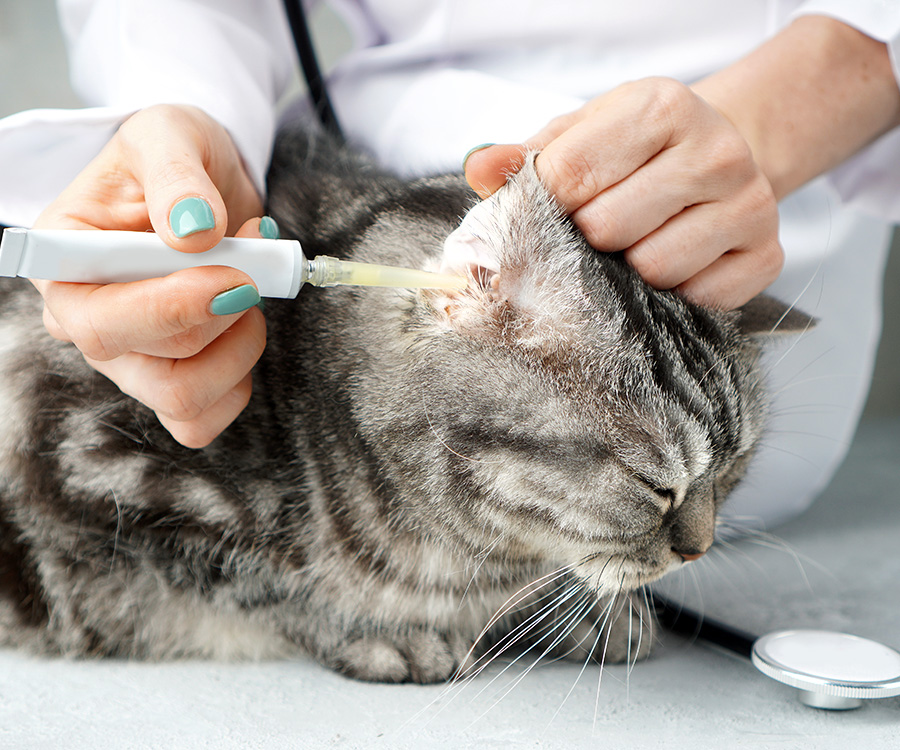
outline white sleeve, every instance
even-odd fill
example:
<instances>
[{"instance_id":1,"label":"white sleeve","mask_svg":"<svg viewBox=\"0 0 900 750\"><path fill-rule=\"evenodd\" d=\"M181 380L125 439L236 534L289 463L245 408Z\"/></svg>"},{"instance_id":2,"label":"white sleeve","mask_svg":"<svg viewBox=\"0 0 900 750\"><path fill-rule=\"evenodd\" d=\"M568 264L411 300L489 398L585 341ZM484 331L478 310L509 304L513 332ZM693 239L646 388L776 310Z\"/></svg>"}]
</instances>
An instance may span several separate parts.
<instances>
[{"instance_id":1,"label":"white sleeve","mask_svg":"<svg viewBox=\"0 0 900 750\"><path fill-rule=\"evenodd\" d=\"M866 213L900 224L900 127L887 134L830 173L827 178L844 203ZM900 3L896 0L807 0L797 10L794 16L815 14L828 16L847 24L887 45L895 76L900 86Z\"/></svg>"},{"instance_id":2,"label":"white sleeve","mask_svg":"<svg viewBox=\"0 0 900 750\"><path fill-rule=\"evenodd\" d=\"M181 103L199 106L230 131L258 187L263 185L275 128L275 106L289 83L295 57L281 3L277 0L155 0L144 2L121 0L58 0L60 19L68 44L73 83L77 93L91 106L109 106L119 110L136 110L155 103Z\"/></svg>"},{"instance_id":3,"label":"white sleeve","mask_svg":"<svg viewBox=\"0 0 900 750\"><path fill-rule=\"evenodd\" d=\"M103 147L120 123L138 109L157 103L191 104L202 108L230 132L258 189L262 193L276 125L276 105L289 83L297 59L280 0L155 0L144 2L121 0L58 0L59 17L68 46L73 84L89 108L78 110L35 110L0 119L0 223L30 225L37 216Z\"/></svg>"}]
</instances>

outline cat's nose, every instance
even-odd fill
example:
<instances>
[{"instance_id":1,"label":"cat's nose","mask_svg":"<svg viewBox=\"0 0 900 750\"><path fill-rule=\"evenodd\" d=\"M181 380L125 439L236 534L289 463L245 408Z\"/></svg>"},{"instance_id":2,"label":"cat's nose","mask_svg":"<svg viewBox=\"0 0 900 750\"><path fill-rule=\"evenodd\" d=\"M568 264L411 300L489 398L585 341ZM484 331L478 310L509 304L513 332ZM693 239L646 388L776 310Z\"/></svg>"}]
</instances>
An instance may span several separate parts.
<instances>
[{"instance_id":1,"label":"cat's nose","mask_svg":"<svg viewBox=\"0 0 900 750\"><path fill-rule=\"evenodd\" d=\"M672 551L680 557L681 557L684 562L689 562L697 560L705 554L706 550L680 550L673 547Z\"/></svg>"}]
</instances>

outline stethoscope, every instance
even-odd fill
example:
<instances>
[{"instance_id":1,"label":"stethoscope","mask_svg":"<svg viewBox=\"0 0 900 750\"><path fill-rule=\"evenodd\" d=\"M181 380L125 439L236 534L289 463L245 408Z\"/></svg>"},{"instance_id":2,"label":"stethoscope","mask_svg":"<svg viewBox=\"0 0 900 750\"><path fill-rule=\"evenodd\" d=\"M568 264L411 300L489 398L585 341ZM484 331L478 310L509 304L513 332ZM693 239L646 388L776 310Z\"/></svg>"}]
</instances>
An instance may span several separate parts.
<instances>
[{"instance_id":1,"label":"stethoscope","mask_svg":"<svg viewBox=\"0 0 900 750\"><path fill-rule=\"evenodd\" d=\"M764 675L797 689L799 700L805 705L819 709L840 710L854 709L862 705L863 700L900 696L900 653L881 643L846 633L825 630L803 629L778 630L758 637L727 624L708 618L654 593L652 598L660 624L668 630L684 636L699 638L748 659Z\"/></svg>"},{"instance_id":2,"label":"stethoscope","mask_svg":"<svg viewBox=\"0 0 900 750\"><path fill-rule=\"evenodd\" d=\"M798 689L800 702L819 709L844 710L860 707L863 700L900 696L900 653L880 643L845 633L820 630L781 630L758 637L729 625L702 616L655 593L652 598L661 624L673 632L702 639L746 658L764 675ZM298 0L284 0L285 11L290 24L302 70L318 117L326 130L342 140L343 135L329 97L312 42L302 2Z\"/></svg>"}]
</instances>

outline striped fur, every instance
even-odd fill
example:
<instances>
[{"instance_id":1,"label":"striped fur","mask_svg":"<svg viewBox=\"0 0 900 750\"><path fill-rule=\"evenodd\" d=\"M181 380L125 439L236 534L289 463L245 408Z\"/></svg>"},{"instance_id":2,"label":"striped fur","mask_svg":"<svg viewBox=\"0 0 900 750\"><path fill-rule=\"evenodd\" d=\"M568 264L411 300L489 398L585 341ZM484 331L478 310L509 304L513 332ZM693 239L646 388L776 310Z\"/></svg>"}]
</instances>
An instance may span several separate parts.
<instances>
[{"instance_id":1,"label":"striped fur","mask_svg":"<svg viewBox=\"0 0 900 750\"><path fill-rule=\"evenodd\" d=\"M739 478L763 430L764 397L758 370L756 338L740 331L740 316L700 309L644 285L617 256L593 252L560 214L527 165L498 196L493 215L474 234L498 268L467 268L473 284L462 294L374 289L306 289L296 301L268 301L269 345L254 374L254 398L239 419L208 448L194 452L175 443L148 412L87 367L77 352L42 333L39 300L27 284L0 284L0 642L52 653L161 659L188 656L256 658L309 653L326 665L367 680L443 680L483 649L517 623L523 637L542 633L549 650L595 651L607 626L603 602L656 579L711 543L716 509ZM302 239L307 253L432 268L440 265L442 244L473 200L458 176L401 182L360 159L302 135L281 139L270 178L271 212L285 231ZM606 649L611 660L637 649L630 627L617 626Z\"/></svg>"}]
</instances>

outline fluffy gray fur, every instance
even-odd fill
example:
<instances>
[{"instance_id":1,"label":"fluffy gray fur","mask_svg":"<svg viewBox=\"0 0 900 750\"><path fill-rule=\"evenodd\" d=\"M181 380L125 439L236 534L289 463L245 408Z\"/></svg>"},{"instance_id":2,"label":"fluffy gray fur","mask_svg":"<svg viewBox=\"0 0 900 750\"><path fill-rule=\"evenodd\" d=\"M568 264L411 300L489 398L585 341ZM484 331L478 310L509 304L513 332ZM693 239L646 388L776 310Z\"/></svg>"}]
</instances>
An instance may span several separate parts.
<instances>
[{"instance_id":1,"label":"fluffy gray fur","mask_svg":"<svg viewBox=\"0 0 900 750\"><path fill-rule=\"evenodd\" d=\"M716 510L743 473L764 428L765 399L758 365L759 335L784 310L756 304L753 315L706 310L645 286L617 255L594 252L560 213L528 163L499 195L497 210L478 236L500 268L467 267L473 281L463 293L378 289L304 289L297 300L266 302L269 346L255 370L252 402L235 423L205 450L189 450L175 443L150 413L88 367L73 347L52 340L41 327L41 302L28 283L10 279L0 284L0 642L56 654L163 659L190 656L253 658L308 653L328 666L362 679L433 682L527 640L546 652L626 658L646 653L650 639L632 622L647 617L642 606L627 607L627 595L705 551L713 541ZM425 268L438 267L443 243L474 199L458 175L404 182L321 140L296 134L280 139L270 178L271 212L287 235L300 237L307 253Z\"/></svg>"}]
</instances>

